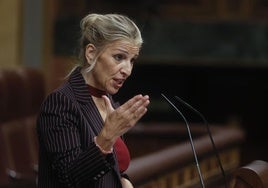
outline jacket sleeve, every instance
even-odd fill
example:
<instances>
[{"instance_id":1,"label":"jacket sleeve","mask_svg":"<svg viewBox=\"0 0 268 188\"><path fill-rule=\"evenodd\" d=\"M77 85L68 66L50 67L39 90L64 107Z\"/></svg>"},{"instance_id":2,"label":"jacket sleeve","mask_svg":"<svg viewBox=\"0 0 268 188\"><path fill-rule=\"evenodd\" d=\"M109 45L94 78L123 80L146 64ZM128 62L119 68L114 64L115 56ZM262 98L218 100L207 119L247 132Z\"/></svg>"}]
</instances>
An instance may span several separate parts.
<instances>
[{"instance_id":1,"label":"jacket sleeve","mask_svg":"<svg viewBox=\"0 0 268 188\"><path fill-rule=\"evenodd\" d=\"M38 127L38 131L41 147L42 145L53 169L61 182L70 187L92 181L97 181L111 170L113 164L111 154L104 156L96 146L93 141L93 135L89 135L90 142L86 148L82 150L79 124L82 124L81 115L71 100L61 93L54 93L49 95L42 105L39 118L37 123Z\"/></svg>"}]
</instances>

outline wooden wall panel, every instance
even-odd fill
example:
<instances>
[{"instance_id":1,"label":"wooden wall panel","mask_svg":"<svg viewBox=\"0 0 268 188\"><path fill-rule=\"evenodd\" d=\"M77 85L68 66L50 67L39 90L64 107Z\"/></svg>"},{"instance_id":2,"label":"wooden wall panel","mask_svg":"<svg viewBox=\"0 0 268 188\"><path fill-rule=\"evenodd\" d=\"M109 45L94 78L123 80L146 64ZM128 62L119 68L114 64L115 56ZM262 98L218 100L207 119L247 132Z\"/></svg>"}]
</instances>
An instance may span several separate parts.
<instances>
[{"instance_id":1,"label":"wooden wall panel","mask_svg":"<svg viewBox=\"0 0 268 188\"><path fill-rule=\"evenodd\" d=\"M0 1L0 20L1 24L0 29L0 67L13 67L19 65L21 62L21 43L22 33L21 35L22 27L21 23L22 7L22 1L12 0L2 0L4 1Z\"/></svg>"}]
</instances>

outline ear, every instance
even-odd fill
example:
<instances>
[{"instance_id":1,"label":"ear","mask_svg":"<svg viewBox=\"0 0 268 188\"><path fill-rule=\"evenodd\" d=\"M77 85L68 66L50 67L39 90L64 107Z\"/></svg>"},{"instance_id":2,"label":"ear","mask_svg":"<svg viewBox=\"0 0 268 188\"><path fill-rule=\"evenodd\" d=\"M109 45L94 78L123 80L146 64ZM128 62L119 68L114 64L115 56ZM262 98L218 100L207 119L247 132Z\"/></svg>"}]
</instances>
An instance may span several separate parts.
<instances>
[{"instance_id":1,"label":"ear","mask_svg":"<svg viewBox=\"0 0 268 188\"><path fill-rule=\"evenodd\" d=\"M94 45L92 44L88 44L86 47L85 52L85 56L87 60L87 61L90 65L91 62L94 58L96 54L96 49Z\"/></svg>"}]
</instances>

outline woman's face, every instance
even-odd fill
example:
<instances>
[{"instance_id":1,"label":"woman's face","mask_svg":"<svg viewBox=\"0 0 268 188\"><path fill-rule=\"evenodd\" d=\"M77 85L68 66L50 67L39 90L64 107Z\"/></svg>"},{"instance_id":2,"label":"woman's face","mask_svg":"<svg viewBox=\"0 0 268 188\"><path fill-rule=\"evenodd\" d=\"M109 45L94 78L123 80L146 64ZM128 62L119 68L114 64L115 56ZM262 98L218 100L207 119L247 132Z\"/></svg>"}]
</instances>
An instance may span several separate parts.
<instances>
[{"instance_id":1,"label":"woman's face","mask_svg":"<svg viewBox=\"0 0 268 188\"><path fill-rule=\"evenodd\" d=\"M134 63L139 54L139 47L135 46L134 44L127 41L119 40L121 41L116 41L106 46L106 48L101 52L93 69L89 74L89 78L88 80L89 84L97 88L105 91L111 94L116 94L123 85L126 80L131 74Z\"/></svg>"}]
</instances>

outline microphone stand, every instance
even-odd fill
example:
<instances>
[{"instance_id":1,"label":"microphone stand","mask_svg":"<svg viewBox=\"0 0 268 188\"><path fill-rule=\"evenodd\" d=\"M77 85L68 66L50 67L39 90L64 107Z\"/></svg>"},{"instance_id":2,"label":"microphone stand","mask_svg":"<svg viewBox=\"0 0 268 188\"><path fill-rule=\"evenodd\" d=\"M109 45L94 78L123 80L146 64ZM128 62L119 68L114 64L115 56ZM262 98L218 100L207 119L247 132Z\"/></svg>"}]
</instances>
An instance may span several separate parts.
<instances>
[{"instance_id":1,"label":"microphone stand","mask_svg":"<svg viewBox=\"0 0 268 188\"><path fill-rule=\"evenodd\" d=\"M205 123L207 130L209 136L215 153L216 155L216 157L218 161L219 167L220 165L221 172L224 178L225 186L227 188L227 182L225 173L221 163L218 151L216 147L213 139L212 136L209 126L209 124L205 117L204 117L202 113L201 113L189 104L180 98L181 97L175 96L176 100L180 102L200 116L204 123Z\"/></svg>"},{"instance_id":2,"label":"microphone stand","mask_svg":"<svg viewBox=\"0 0 268 188\"><path fill-rule=\"evenodd\" d=\"M198 160L196 153L195 147L194 146L192 137L188 122L185 117L182 113L164 94L161 94L164 99L180 114L184 121L186 125L188 134L189 136L191 146L194 156L194 160L195 158L196 165L198 172L199 177L201 185L202 185L202 188L205 188L204 182L200 168Z\"/></svg>"}]
</instances>

